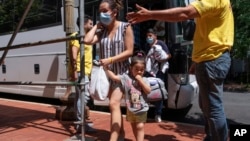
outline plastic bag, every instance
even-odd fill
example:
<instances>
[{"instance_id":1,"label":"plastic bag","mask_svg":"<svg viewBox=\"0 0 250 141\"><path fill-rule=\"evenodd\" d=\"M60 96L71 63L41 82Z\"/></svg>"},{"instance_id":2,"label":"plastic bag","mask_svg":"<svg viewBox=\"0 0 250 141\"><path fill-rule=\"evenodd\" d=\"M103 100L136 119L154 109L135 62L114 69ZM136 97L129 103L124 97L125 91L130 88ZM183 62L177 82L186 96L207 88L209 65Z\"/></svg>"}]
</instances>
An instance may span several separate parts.
<instances>
[{"instance_id":1,"label":"plastic bag","mask_svg":"<svg viewBox=\"0 0 250 141\"><path fill-rule=\"evenodd\" d=\"M93 99L101 101L105 100L108 96L109 88L110 84L107 76L102 66L96 66L94 65L92 69L91 76L90 86L89 91L90 89L90 95Z\"/></svg>"}]
</instances>

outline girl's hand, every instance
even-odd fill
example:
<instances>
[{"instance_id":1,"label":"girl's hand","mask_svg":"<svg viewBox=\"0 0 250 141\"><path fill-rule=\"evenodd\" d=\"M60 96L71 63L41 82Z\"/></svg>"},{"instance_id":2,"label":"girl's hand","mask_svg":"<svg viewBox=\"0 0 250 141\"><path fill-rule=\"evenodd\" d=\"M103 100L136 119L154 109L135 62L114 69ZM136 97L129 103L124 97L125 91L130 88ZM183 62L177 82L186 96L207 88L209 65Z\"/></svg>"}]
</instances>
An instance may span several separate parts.
<instances>
[{"instance_id":1,"label":"girl's hand","mask_svg":"<svg viewBox=\"0 0 250 141\"><path fill-rule=\"evenodd\" d=\"M135 77L136 80L138 80L142 79L142 76L137 74Z\"/></svg>"},{"instance_id":2,"label":"girl's hand","mask_svg":"<svg viewBox=\"0 0 250 141\"><path fill-rule=\"evenodd\" d=\"M109 70L109 66L107 65L105 66L103 66L104 71L105 71Z\"/></svg>"}]
</instances>

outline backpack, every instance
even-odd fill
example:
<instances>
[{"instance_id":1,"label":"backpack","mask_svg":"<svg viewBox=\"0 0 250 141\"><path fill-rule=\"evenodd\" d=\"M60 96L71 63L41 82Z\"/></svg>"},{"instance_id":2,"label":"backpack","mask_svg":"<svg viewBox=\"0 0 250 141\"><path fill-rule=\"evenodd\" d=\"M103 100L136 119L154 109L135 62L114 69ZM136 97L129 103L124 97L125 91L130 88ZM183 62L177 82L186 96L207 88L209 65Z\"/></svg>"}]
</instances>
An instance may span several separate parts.
<instances>
[{"instance_id":1,"label":"backpack","mask_svg":"<svg viewBox=\"0 0 250 141\"><path fill-rule=\"evenodd\" d=\"M190 19L192 20L187 20L185 24L184 23L183 32L183 39L189 41L193 40L194 32L195 34L196 22L195 24L194 20Z\"/></svg>"},{"instance_id":2,"label":"backpack","mask_svg":"<svg viewBox=\"0 0 250 141\"><path fill-rule=\"evenodd\" d=\"M167 98L168 93L165 87L165 85L163 81L159 78L153 77L147 77L148 80L150 84L151 90L150 94L147 95L147 100L150 102L164 100L168 99Z\"/></svg>"}]
</instances>

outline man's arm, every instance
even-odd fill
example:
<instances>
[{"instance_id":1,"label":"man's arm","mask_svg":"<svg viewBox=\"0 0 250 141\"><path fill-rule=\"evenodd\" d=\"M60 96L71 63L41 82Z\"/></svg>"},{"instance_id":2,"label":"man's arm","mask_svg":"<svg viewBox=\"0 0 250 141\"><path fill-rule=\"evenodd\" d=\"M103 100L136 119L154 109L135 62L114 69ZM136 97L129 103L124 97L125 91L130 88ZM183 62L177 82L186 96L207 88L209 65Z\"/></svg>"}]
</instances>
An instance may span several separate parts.
<instances>
[{"instance_id":1,"label":"man's arm","mask_svg":"<svg viewBox=\"0 0 250 141\"><path fill-rule=\"evenodd\" d=\"M171 22L186 21L184 20L192 19L196 17L199 17L199 14L197 10L191 5L189 5L185 7L178 7L162 10L149 10L138 5L136 5L136 7L138 11L136 12L131 12L127 14L127 18L129 22L133 24L149 20L155 20Z\"/></svg>"},{"instance_id":2,"label":"man's arm","mask_svg":"<svg viewBox=\"0 0 250 141\"><path fill-rule=\"evenodd\" d=\"M71 67L73 71L73 74L71 75L72 79L71 77L72 80L77 80L78 76L77 71L77 58L79 50L79 48L75 46L72 46L71 48L71 52L72 52L70 60L71 60Z\"/></svg>"},{"instance_id":3,"label":"man's arm","mask_svg":"<svg viewBox=\"0 0 250 141\"><path fill-rule=\"evenodd\" d=\"M99 32L97 32L97 31L102 29L103 27L102 28L101 23L99 23L94 26L93 27L85 36L83 42L86 44L92 45L97 43L99 40L99 35L98 37Z\"/></svg>"}]
</instances>

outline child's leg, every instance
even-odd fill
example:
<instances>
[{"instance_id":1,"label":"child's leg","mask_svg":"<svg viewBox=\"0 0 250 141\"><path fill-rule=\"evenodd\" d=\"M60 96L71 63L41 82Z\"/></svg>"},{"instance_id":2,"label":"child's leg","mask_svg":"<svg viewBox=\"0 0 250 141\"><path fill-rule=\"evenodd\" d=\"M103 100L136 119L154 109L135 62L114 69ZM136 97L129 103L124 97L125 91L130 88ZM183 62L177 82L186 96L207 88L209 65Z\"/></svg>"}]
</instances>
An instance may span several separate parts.
<instances>
[{"instance_id":1,"label":"child's leg","mask_svg":"<svg viewBox=\"0 0 250 141\"><path fill-rule=\"evenodd\" d=\"M135 138L136 138L136 141L143 141L144 139L144 123L142 122L139 122L135 123L131 123L131 124Z\"/></svg>"}]
</instances>

